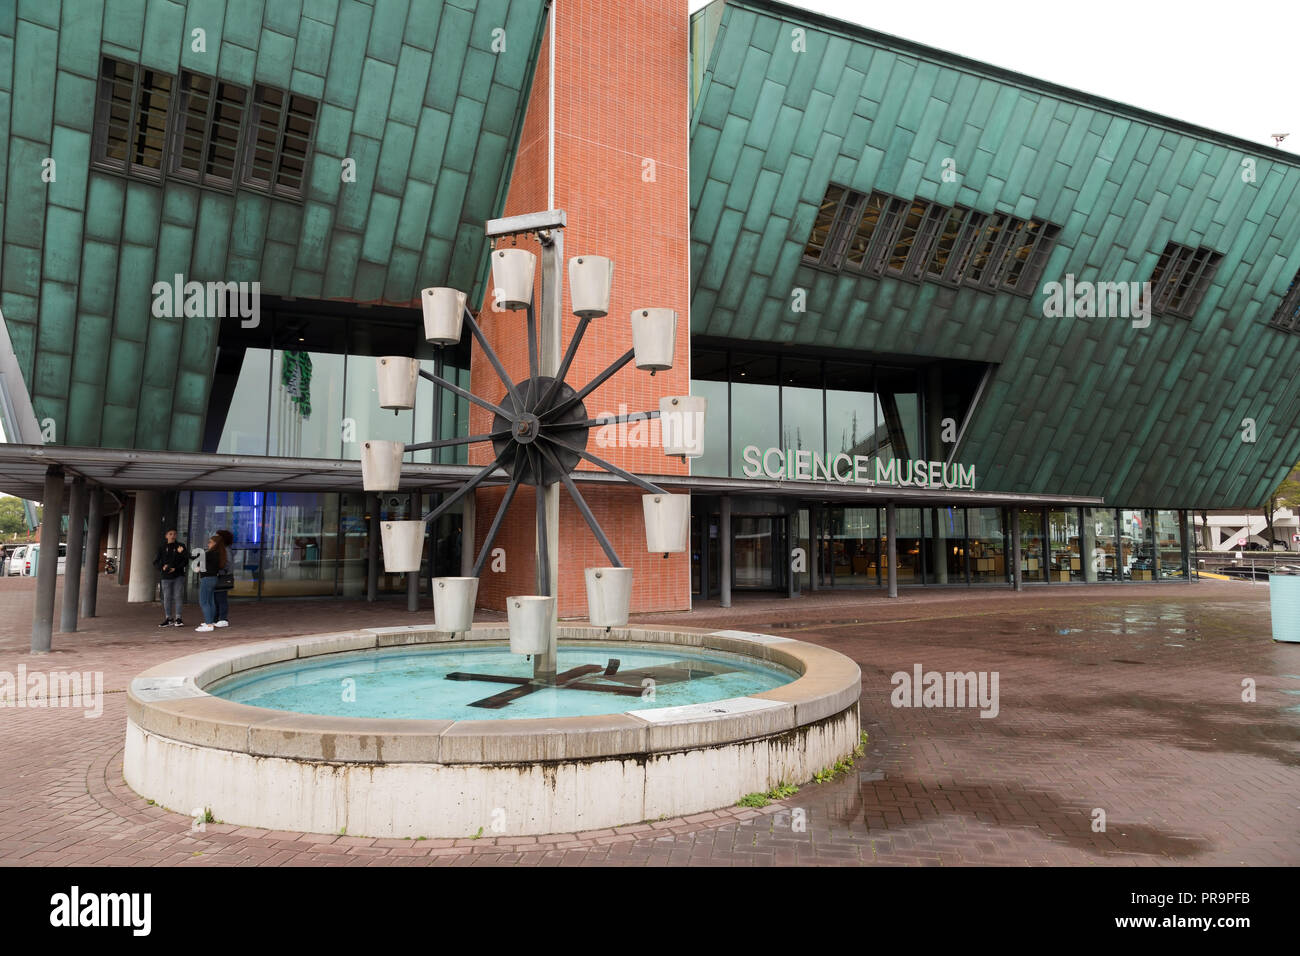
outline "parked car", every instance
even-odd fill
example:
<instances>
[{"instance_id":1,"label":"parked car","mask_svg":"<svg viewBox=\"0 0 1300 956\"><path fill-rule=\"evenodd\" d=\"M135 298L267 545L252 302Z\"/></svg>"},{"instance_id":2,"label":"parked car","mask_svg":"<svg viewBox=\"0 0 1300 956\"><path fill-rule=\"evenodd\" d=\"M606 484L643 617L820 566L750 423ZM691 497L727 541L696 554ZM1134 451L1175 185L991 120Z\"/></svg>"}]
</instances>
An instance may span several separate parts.
<instances>
[{"instance_id":1,"label":"parked car","mask_svg":"<svg viewBox=\"0 0 1300 956\"><path fill-rule=\"evenodd\" d=\"M22 574L26 576L33 576L36 572L38 565L38 558L41 547L39 543L28 547L23 562L23 569ZM59 543L57 566L57 574L61 575L65 573L67 549L66 543Z\"/></svg>"},{"instance_id":2,"label":"parked car","mask_svg":"<svg viewBox=\"0 0 1300 956\"><path fill-rule=\"evenodd\" d=\"M4 576L20 576L24 574L26 554L28 546L24 545L20 545L11 549L4 569Z\"/></svg>"}]
</instances>

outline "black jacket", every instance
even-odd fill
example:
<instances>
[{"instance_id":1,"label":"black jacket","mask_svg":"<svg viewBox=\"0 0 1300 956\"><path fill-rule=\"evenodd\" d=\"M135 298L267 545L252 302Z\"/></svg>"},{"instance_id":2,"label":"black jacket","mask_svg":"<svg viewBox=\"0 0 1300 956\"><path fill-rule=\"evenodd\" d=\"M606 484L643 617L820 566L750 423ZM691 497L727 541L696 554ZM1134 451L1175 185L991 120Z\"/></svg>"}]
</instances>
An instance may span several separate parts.
<instances>
[{"instance_id":1,"label":"black jacket","mask_svg":"<svg viewBox=\"0 0 1300 956\"><path fill-rule=\"evenodd\" d=\"M219 553L214 549L208 549L204 554L204 570L200 573L200 577L215 577L219 571L223 569L219 563ZM227 551L227 565L229 561L229 551Z\"/></svg>"},{"instance_id":2,"label":"black jacket","mask_svg":"<svg viewBox=\"0 0 1300 956\"><path fill-rule=\"evenodd\" d=\"M178 540L173 544L162 543L152 564L160 570L162 578L167 580L185 576L188 559L188 550L184 544Z\"/></svg>"}]
</instances>

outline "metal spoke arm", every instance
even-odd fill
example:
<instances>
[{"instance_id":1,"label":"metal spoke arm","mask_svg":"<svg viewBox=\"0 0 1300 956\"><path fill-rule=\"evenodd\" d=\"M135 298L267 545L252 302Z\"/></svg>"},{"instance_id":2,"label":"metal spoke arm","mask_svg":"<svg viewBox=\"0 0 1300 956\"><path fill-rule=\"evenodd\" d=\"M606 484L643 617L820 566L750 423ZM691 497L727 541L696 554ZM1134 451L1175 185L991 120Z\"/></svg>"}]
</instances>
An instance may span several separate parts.
<instances>
[{"instance_id":1,"label":"metal spoke arm","mask_svg":"<svg viewBox=\"0 0 1300 956\"><path fill-rule=\"evenodd\" d=\"M592 320L590 317L580 317L578 325L573 336L570 341L554 379L541 405L544 408L553 400L561 385L575 357L580 343L588 326Z\"/></svg>"},{"instance_id":2,"label":"metal spoke arm","mask_svg":"<svg viewBox=\"0 0 1300 956\"><path fill-rule=\"evenodd\" d=\"M501 380L505 385L517 407L523 408L524 404L513 381L507 373L499 358L486 339L481 329L470 311L466 308L464 317L471 331Z\"/></svg>"},{"instance_id":3,"label":"metal spoke arm","mask_svg":"<svg viewBox=\"0 0 1300 956\"><path fill-rule=\"evenodd\" d=\"M537 572L539 595L552 596L552 583L550 579L550 552L548 544L546 500L546 486L539 482L535 487L536 497L537 561ZM540 453L532 463L534 474L541 476Z\"/></svg>"},{"instance_id":4,"label":"metal spoke arm","mask_svg":"<svg viewBox=\"0 0 1300 956\"><path fill-rule=\"evenodd\" d=\"M562 482L613 566L620 568L624 567L616 552L569 474L565 472L551 450L540 446L539 450L552 466L560 472Z\"/></svg>"},{"instance_id":5,"label":"metal spoke arm","mask_svg":"<svg viewBox=\"0 0 1300 956\"><path fill-rule=\"evenodd\" d=\"M546 414L545 418L549 420L561 415L569 409L582 402L587 396L634 359L635 353L634 349L630 349L618 359L567 401L557 406Z\"/></svg>"},{"instance_id":6,"label":"metal spoke arm","mask_svg":"<svg viewBox=\"0 0 1300 956\"><path fill-rule=\"evenodd\" d=\"M484 479L501 465L502 461L511 450L508 446L493 462L486 466L473 476L458 490L452 494L430 512L421 519L427 524L443 513L468 493L476 488Z\"/></svg>"},{"instance_id":7,"label":"metal spoke arm","mask_svg":"<svg viewBox=\"0 0 1300 956\"><path fill-rule=\"evenodd\" d=\"M509 430L491 433L461 437L450 439L434 440L426 442L405 445L405 451L416 451L470 444L485 441L492 441L499 438L506 437L510 434Z\"/></svg>"},{"instance_id":8,"label":"metal spoke arm","mask_svg":"<svg viewBox=\"0 0 1300 956\"><path fill-rule=\"evenodd\" d=\"M466 399L494 413L513 420L514 414L495 404L479 397L434 373L421 368L419 372L421 377Z\"/></svg>"},{"instance_id":9,"label":"metal spoke arm","mask_svg":"<svg viewBox=\"0 0 1300 956\"><path fill-rule=\"evenodd\" d=\"M572 444L543 431L539 438L579 455L580 457L652 494L669 494L668 492L643 479Z\"/></svg>"},{"instance_id":10,"label":"metal spoke arm","mask_svg":"<svg viewBox=\"0 0 1300 956\"><path fill-rule=\"evenodd\" d=\"M511 481L489 528L483 545L473 567L472 577L478 578L489 555L505 515L514 496L519 486L519 478L517 474Z\"/></svg>"}]
</instances>

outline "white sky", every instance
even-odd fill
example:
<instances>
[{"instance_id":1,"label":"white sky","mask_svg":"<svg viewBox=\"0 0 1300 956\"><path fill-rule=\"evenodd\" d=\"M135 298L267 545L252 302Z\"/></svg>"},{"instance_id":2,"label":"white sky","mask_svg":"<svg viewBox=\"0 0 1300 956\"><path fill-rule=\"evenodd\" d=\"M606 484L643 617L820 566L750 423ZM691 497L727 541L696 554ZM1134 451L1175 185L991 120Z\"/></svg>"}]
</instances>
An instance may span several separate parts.
<instances>
[{"instance_id":1,"label":"white sky","mask_svg":"<svg viewBox=\"0 0 1300 956\"><path fill-rule=\"evenodd\" d=\"M1300 154L1300 59L1293 51L1300 34L1300 0L1240 0L1224 3L1201 0L891 0L794 0L792 5L1093 94L1271 146L1273 133L1291 133L1281 149ZM689 0L692 12L706 5L707 0Z\"/></svg>"}]
</instances>

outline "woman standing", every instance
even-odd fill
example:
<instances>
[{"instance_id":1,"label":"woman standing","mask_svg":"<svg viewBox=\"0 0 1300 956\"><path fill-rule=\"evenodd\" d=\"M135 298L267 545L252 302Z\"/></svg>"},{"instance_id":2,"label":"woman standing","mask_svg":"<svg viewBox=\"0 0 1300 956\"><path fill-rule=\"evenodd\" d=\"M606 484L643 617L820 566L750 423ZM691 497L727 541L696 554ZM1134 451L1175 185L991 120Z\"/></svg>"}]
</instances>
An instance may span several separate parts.
<instances>
[{"instance_id":1,"label":"woman standing","mask_svg":"<svg viewBox=\"0 0 1300 956\"><path fill-rule=\"evenodd\" d=\"M219 628L229 626L228 617L228 602L229 590L217 587L215 591L215 610L216 620L214 626ZM233 535L229 530L219 529L215 534L223 546L227 559L227 564L223 567L231 568L233 564ZM233 580L229 583L233 586Z\"/></svg>"},{"instance_id":2,"label":"woman standing","mask_svg":"<svg viewBox=\"0 0 1300 956\"><path fill-rule=\"evenodd\" d=\"M204 619L204 623L196 628L196 632L212 632L215 626L227 626L226 618L222 617L217 625L218 600L224 606L226 599L225 591L216 590L218 572L227 568L228 554L224 538L219 531L210 537L204 557L204 565L200 575L200 585L199 600Z\"/></svg>"}]
</instances>

